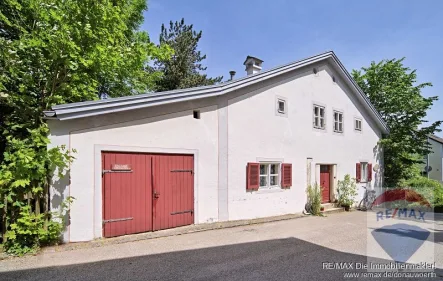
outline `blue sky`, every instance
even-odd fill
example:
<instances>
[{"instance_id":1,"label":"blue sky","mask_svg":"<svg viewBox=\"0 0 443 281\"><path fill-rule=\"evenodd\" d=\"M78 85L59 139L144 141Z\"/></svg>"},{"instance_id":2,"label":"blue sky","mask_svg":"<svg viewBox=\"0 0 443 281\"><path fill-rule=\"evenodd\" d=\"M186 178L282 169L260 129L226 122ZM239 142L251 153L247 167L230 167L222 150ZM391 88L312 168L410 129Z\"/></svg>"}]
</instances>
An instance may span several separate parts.
<instances>
[{"instance_id":1,"label":"blue sky","mask_svg":"<svg viewBox=\"0 0 443 281\"><path fill-rule=\"evenodd\" d=\"M349 71L369 65L371 61L379 61L385 59L406 57L405 65L417 70L419 82L432 82L434 86L423 91L424 96L439 96L440 98L428 113L428 121L443 120L443 60L439 52L443 51L443 1L439 0L396 0L346 1L308 0L304 1L290 0L257 0L253 1L231 0L148 0L148 9L142 29L148 31L152 40L157 43L161 24L185 18L187 24L194 24L195 29L204 31L198 48L207 55L206 65L209 77L223 75L227 80L229 70L236 70L237 78L245 75L243 63L248 54L264 59L264 70L326 51L333 50ZM437 134L443 137L443 131Z\"/></svg>"}]
</instances>

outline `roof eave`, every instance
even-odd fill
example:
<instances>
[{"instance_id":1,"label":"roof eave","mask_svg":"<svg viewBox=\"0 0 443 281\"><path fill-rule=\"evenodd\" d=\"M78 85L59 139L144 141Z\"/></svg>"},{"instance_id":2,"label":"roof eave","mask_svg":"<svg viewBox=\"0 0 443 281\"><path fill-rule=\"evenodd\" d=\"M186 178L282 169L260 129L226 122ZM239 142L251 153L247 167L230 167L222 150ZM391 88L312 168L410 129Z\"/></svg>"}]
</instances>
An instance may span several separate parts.
<instances>
[{"instance_id":1,"label":"roof eave","mask_svg":"<svg viewBox=\"0 0 443 281\"><path fill-rule=\"evenodd\" d=\"M59 105L53 107L54 116L60 120L64 120L80 118L143 108L210 97L221 95L279 75L311 64L322 60L331 59L338 65L342 73L351 86L358 92L366 108L371 114L377 123L383 134L389 134L389 129L377 111L346 69L337 57L334 52L330 51L324 53L274 68L267 71L228 82L218 85L208 86L157 93L153 93L102 100Z\"/></svg>"}]
</instances>

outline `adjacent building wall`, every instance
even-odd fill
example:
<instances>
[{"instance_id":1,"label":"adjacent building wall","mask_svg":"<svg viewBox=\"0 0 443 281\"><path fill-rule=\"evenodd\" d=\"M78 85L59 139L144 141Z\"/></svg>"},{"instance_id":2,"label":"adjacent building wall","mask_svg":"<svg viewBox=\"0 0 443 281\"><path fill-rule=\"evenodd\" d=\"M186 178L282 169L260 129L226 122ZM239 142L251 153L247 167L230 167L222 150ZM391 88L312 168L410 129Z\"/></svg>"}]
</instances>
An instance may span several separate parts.
<instances>
[{"instance_id":1,"label":"adjacent building wall","mask_svg":"<svg viewBox=\"0 0 443 281\"><path fill-rule=\"evenodd\" d=\"M433 168L432 169L429 173L429 178L440 181L443 181L443 144L432 139L429 139L429 143L431 144L431 149L432 151L429 155L429 166Z\"/></svg>"}]
</instances>

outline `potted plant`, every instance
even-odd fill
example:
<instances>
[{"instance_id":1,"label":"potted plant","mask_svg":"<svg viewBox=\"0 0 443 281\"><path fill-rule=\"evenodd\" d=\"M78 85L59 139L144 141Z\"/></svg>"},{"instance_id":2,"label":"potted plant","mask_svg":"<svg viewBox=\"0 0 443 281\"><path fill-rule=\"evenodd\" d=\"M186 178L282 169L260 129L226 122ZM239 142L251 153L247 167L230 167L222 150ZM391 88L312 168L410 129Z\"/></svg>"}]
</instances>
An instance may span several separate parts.
<instances>
[{"instance_id":1,"label":"potted plant","mask_svg":"<svg viewBox=\"0 0 443 281\"><path fill-rule=\"evenodd\" d=\"M357 195L357 189L355 179L351 179L350 175L349 174L345 175L345 176L343 181L338 181L338 205L344 207L346 211L349 211L351 207L355 202L355 198Z\"/></svg>"}]
</instances>

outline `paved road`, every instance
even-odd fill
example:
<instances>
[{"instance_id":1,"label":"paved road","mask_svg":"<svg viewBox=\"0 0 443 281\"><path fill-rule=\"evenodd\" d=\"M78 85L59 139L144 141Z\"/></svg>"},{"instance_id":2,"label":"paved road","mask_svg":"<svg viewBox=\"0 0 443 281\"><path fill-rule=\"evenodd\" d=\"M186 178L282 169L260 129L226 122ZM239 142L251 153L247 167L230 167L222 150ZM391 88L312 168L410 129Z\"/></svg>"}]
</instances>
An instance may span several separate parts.
<instances>
[{"instance_id":1,"label":"paved road","mask_svg":"<svg viewBox=\"0 0 443 281\"><path fill-rule=\"evenodd\" d=\"M361 270L323 270L323 262L335 262L360 263L367 263L366 250L366 214L361 212L352 212L332 215L327 217L311 217L256 225L209 231L102 247L43 254L38 256L0 261L0 280L89 280L216 280L295 280L299 281L332 280L344 280L344 273L365 272ZM443 238L438 231L435 236L435 253L438 268L443 268ZM404 279L400 278L389 280L443 280L443 271L437 269L437 278ZM378 278L352 278L346 280L381 280ZM441 229L439 224L435 229Z\"/></svg>"}]
</instances>

